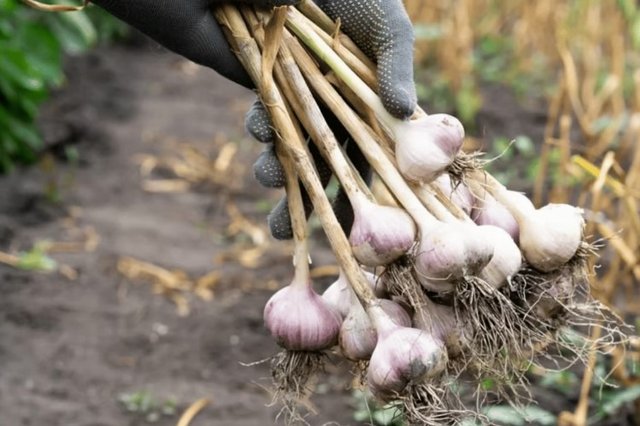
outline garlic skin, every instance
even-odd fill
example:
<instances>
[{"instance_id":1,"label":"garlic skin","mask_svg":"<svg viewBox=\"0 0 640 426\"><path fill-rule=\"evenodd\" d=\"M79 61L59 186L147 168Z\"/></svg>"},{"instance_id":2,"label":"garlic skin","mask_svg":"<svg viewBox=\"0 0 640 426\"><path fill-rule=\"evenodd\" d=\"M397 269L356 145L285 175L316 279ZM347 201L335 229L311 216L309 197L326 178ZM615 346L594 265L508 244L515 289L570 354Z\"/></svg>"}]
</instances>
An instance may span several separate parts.
<instances>
[{"instance_id":1,"label":"garlic skin","mask_svg":"<svg viewBox=\"0 0 640 426\"><path fill-rule=\"evenodd\" d=\"M467 215L471 215L475 203L475 199L472 193L465 185L461 183L456 186L454 186L449 174L445 173L437 178L434 182L437 187L450 199L450 201L464 211Z\"/></svg>"},{"instance_id":2,"label":"garlic skin","mask_svg":"<svg viewBox=\"0 0 640 426\"><path fill-rule=\"evenodd\" d=\"M571 276L566 276L562 275L552 280L552 285L547 289L537 294L531 294L527 301L532 308L532 312L539 318L545 321L556 319L560 315L567 309L567 306L571 305L575 290L575 285Z\"/></svg>"},{"instance_id":3,"label":"garlic skin","mask_svg":"<svg viewBox=\"0 0 640 426\"><path fill-rule=\"evenodd\" d=\"M372 267L389 264L403 255L413 246L416 234L416 227L410 216L403 210L395 207L381 206L363 198L354 205L354 221L349 239L354 255L361 264Z\"/></svg>"},{"instance_id":4,"label":"garlic skin","mask_svg":"<svg viewBox=\"0 0 640 426\"><path fill-rule=\"evenodd\" d=\"M522 255L519 248L508 233L500 227L488 225L478 227L479 232L483 235L486 241L490 241L494 246L494 254L491 260L479 273L479 277L488 283L496 289L501 287L506 283L510 282L511 278L519 272L522 266Z\"/></svg>"},{"instance_id":5,"label":"garlic skin","mask_svg":"<svg viewBox=\"0 0 640 426\"><path fill-rule=\"evenodd\" d=\"M427 332L413 328L395 326L391 329L379 333L379 341L371 357L367 375L368 385L375 396L383 400L393 399L410 383L418 383L423 380L434 377L444 372L448 361L447 353L442 341L438 340Z\"/></svg>"},{"instance_id":6,"label":"garlic skin","mask_svg":"<svg viewBox=\"0 0 640 426\"><path fill-rule=\"evenodd\" d=\"M585 223L581 209L565 204L550 204L527 215L520 221L520 246L527 262L536 269L542 272L550 272L558 269L574 257L582 242Z\"/></svg>"},{"instance_id":7,"label":"garlic skin","mask_svg":"<svg viewBox=\"0 0 640 426\"><path fill-rule=\"evenodd\" d=\"M464 129L459 120L452 116L445 114L434 114L410 121L406 121L393 129L394 137L397 142L396 147L396 156L399 170L405 178L411 181L421 183L430 183L443 173L454 160L462 146L465 134Z\"/></svg>"},{"instance_id":8,"label":"garlic skin","mask_svg":"<svg viewBox=\"0 0 640 426\"><path fill-rule=\"evenodd\" d=\"M338 279L327 288L321 296L325 303L335 311L343 318L347 316L351 307L353 298L355 297L349 283L345 273L341 269Z\"/></svg>"},{"instance_id":9,"label":"garlic skin","mask_svg":"<svg viewBox=\"0 0 640 426\"><path fill-rule=\"evenodd\" d=\"M472 220L478 225L485 225L496 226L506 231L517 244L519 243L519 237L520 231L518 223L515 218L506 207L501 204L494 198L490 195L486 193L484 200L477 200L471 215Z\"/></svg>"},{"instance_id":10,"label":"garlic skin","mask_svg":"<svg viewBox=\"0 0 640 426\"><path fill-rule=\"evenodd\" d=\"M449 359L454 359L462 355L470 343L473 333L463 321L458 321L453 307L437 304L425 296L422 306L422 310L415 313L413 317L413 321L415 328L425 331L445 343Z\"/></svg>"},{"instance_id":11,"label":"garlic skin","mask_svg":"<svg viewBox=\"0 0 640 426\"><path fill-rule=\"evenodd\" d=\"M378 340L378 334L365 310L359 302L355 301L352 305L350 312L342 324L340 332L339 342L343 355L348 359L354 361L362 361L370 359ZM389 300L379 300L380 306L389 317L393 323L399 326L408 327L411 325L411 319L406 311L399 305Z\"/></svg>"},{"instance_id":12,"label":"garlic skin","mask_svg":"<svg viewBox=\"0 0 640 426\"><path fill-rule=\"evenodd\" d=\"M440 294L445 294L452 293L455 289L455 285L453 281L446 279L431 279L419 273L418 280L424 289L430 292Z\"/></svg>"},{"instance_id":13,"label":"garlic skin","mask_svg":"<svg viewBox=\"0 0 640 426\"><path fill-rule=\"evenodd\" d=\"M338 279L327 288L322 295L322 300L342 316L343 320L348 315L354 301L357 303L356 297L351 287L347 277L343 270L341 270ZM387 298L388 294L384 285L374 274L363 270L362 272L377 298Z\"/></svg>"},{"instance_id":14,"label":"garlic skin","mask_svg":"<svg viewBox=\"0 0 640 426\"><path fill-rule=\"evenodd\" d=\"M442 223L441 225L433 227L423 235L418 248L415 260L415 267L420 276L427 280L435 282L440 281L451 281L475 274L489 263L493 255L493 246L478 234L476 226L462 223L452 224Z\"/></svg>"},{"instance_id":15,"label":"garlic skin","mask_svg":"<svg viewBox=\"0 0 640 426\"><path fill-rule=\"evenodd\" d=\"M264 319L266 327L279 345L287 350L296 351L319 351L330 348L337 343L341 322L339 314L329 307L313 289L309 283L293 283L275 293L267 303L264 310Z\"/></svg>"}]
</instances>

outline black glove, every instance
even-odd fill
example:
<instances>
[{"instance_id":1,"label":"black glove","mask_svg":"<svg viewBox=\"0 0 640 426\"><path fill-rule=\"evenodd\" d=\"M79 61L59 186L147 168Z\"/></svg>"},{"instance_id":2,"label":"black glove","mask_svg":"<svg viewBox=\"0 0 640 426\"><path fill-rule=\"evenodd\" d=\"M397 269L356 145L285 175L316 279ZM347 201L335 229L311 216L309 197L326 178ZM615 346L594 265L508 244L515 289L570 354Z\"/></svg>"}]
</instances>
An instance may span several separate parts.
<instances>
[{"instance_id":1,"label":"black glove","mask_svg":"<svg viewBox=\"0 0 640 426\"><path fill-rule=\"evenodd\" d=\"M171 50L197 63L213 69L225 77L248 88L254 87L251 80L229 46L224 35L211 12L213 6L224 2L224 0L91 0L96 4ZM236 0L235 3L242 3L264 8L295 4L300 0Z\"/></svg>"},{"instance_id":2,"label":"black glove","mask_svg":"<svg viewBox=\"0 0 640 426\"><path fill-rule=\"evenodd\" d=\"M417 99L413 75L413 51L415 39L411 22L400 0L314 0L331 18L341 20L341 29L356 42L367 55L378 64L378 76L380 84L380 95L384 105L390 113L399 118L408 118L414 113L417 103ZM284 174L273 149L274 134L268 113L258 100L247 113L245 125L249 133L259 141L269 144L254 166L254 170L257 180L266 187L282 187L284 183ZM278 239L288 239L293 236L285 197L274 209L269 216L269 223L273 236ZM347 197L341 189L334 201L334 210L345 231L349 233L353 218L353 213ZM354 142L347 143L347 155L366 181L370 178L370 169L364 157ZM338 141L348 141L348 134L333 115L325 111L325 116ZM330 178L326 171L328 167L320 157L313 151L323 183L326 187ZM306 193L304 199L308 213L312 210Z\"/></svg>"}]
</instances>

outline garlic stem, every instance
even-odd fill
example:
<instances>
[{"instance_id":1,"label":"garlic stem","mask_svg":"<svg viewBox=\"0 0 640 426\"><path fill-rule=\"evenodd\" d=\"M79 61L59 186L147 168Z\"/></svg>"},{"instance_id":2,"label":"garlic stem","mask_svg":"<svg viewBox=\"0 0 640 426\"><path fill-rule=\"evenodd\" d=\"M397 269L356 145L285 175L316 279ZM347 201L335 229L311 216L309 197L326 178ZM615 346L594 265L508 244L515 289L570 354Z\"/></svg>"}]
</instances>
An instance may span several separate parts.
<instances>
[{"instance_id":1,"label":"garlic stem","mask_svg":"<svg viewBox=\"0 0 640 426\"><path fill-rule=\"evenodd\" d=\"M474 190L476 192L488 191L498 202L506 207L516 219L519 224L527 220L527 216L533 211L535 210L533 207L529 208L518 203L514 203L512 198L509 195L510 191L496 179L488 173L478 171L473 174L469 180L470 185Z\"/></svg>"},{"instance_id":2,"label":"garlic stem","mask_svg":"<svg viewBox=\"0 0 640 426\"><path fill-rule=\"evenodd\" d=\"M339 264L345 271L354 289L358 290L358 294L365 306L375 304L375 299L356 261L352 255L348 241L339 224L317 175L313 163L303 141L295 130L295 126L291 118L287 113L287 106L280 92L274 84L262 86L262 75L261 52L255 41L252 37L241 15L234 6L223 4L215 10L216 17L243 66L259 89L263 100L280 135L282 142L294 163L297 173L305 186L323 226Z\"/></svg>"},{"instance_id":3,"label":"garlic stem","mask_svg":"<svg viewBox=\"0 0 640 426\"><path fill-rule=\"evenodd\" d=\"M336 33L339 28L319 7L311 2L302 2L305 3L311 3L313 6L304 7L302 3L298 6L299 11L294 8L290 8L290 13L298 19L304 20L325 43L332 46L336 52L351 69L367 84L376 92L378 91L378 83L376 73L376 65L342 32ZM308 12L315 15L317 11L325 16L326 20L319 16L314 20L308 18L304 15ZM324 24L320 25L315 20L321 20Z\"/></svg>"},{"instance_id":4,"label":"garlic stem","mask_svg":"<svg viewBox=\"0 0 640 426\"><path fill-rule=\"evenodd\" d=\"M446 223L456 224L460 220L440 202L440 201L431 191L432 187L421 185L414 188L415 193L429 211L439 220Z\"/></svg>"},{"instance_id":5,"label":"garlic stem","mask_svg":"<svg viewBox=\"0 0 640 426\"><path fill-rule=\"evenodd\" d=\"M354 253L359 262L368 266L380 266L395 260L411 248L415 239L415 227L405 212L400 209L380 206L375 203L372 196L362 190L358 175L342 150L296 63L293 59L286 44L281 44L275 74L282 91L313 140L329 163L348 197L353 209L355 217L354 227L350 239ZM383 217L398 217L398 220L392 220L379 226L373 219L374 214L368 214L376 211ZM259 28L259 21L255 14L245 11L244 15L251 27ZM258 45L264 45L264 38L262 32L253 30ZM389 229L389 225L397 222L398 227ZM354 241L354 233L357 229L363 232L357 234Z\"/></svg>"},{"instance_id":6,"label":"garlic stem","mask_svg":"<svg viewBox=\"0 0 640 426\"><path fill-rule=\"evenodd\" d=\"M340 144L335 137L302 74L292 57L286 44L281 44L278 59L274 70L279 87L287 101L291 104L297 116L331 167L334 173L339 180L354 209L363 198L367 198L360 188L356 173L340 148ZM260 21L256 15L246 8L242 12L250 27L259 28ZM264 32L253 30L254 37L260 47L264 47Z\"/></svg>"},{"instance_id":7,"label":"garlic stem","mask_svg":"<svg viewBox=\"0 0 640 426\"><path fill-rule=\"evenodd\" d=\"M379 119L388 129L394 135L397 127L402 126L404 122L392 116L385 108L380 98L342 59L313 29L311 26L294 14L290 12L287 21L287 26L324 62L333 70L336 75L340 78L363 100L369 105Z\"/></svg>"},{"instance_id":8,"label":"garlic stem","mask_svg":"<svg viewBox=\"0 0 640 426\"><path fill-rule=\"evenodd\" d=\"M309 83L347 130L361 149L367 160L382 179L397 199L416 222L432 217L422 205L381 146L373 132L349 106L332 85L326 79L318 67L317 63L292 35L285 31L284 38L296 61Z\"/></svg>"}]
</instances>

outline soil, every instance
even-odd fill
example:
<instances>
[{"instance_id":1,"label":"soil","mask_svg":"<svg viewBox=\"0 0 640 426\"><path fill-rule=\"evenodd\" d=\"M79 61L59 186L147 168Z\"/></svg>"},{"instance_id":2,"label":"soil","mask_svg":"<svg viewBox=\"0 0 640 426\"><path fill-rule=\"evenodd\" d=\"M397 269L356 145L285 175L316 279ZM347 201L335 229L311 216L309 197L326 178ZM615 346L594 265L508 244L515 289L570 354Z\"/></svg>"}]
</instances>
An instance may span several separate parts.
<instances>
[{"instance_id":1,"label":"soil","mask_svg":"<svg viewBox=\"0 0 640 426\"><path fill-rule=\"evenodd\" d=\"M230 234L230 202L264 233L265 205L274 205L281 193L276 190L264 190L254 183L250 166L262 148L244 136L242 121L254 95L153 45L103 47L86 56L67 60L68 80L47 105L40 119L49 153L38 167L21 170L0 178L0 251L28 250L36 241L77 241L79 229L91 227L100 238L96 250L51 254L56 260L76 270L77 278L72 280L60 273L42 274L0 266L0 426L131 426L148 424L143 415L128 412L118 400L121 395L145 391L156 401L175 400L178 414L199 398L210 398L210 403L191 425L260 426L274 424L279 408L270 404L268 363L248 364L269 358L279 350L262 327L262 307L274 290L291 279L290 245L271 242L254 264L242 263L240 255L221 257L250 237ZM234 190L225 185L201 184L182 192L166 194L144 191L137 157L141 154L162 156L184 142L215 158L226 141L238 142L239 150L230 174ZM151 285L125 278L117 271L118 259L128 256L198 278L216 269L222 271L211 301L188 294L190 314L181 317L171 299L153 294ZM509 137L527 133L534 138L542 131L544 112L539 105L521 107L503 90L488 87L487 97L502 99L481 112L479 129L490 141L493 134ZM311 405L318 414L308 418L310 424L356 425L348 368L336 359L319 380ZM545 390L542 407L557 412L576 403ZM313 250L316 268L335 263L326 245L317 242ZM160 426L176 425L177 415L166 415L155 422Z\"/></svg>"}]
</instances>

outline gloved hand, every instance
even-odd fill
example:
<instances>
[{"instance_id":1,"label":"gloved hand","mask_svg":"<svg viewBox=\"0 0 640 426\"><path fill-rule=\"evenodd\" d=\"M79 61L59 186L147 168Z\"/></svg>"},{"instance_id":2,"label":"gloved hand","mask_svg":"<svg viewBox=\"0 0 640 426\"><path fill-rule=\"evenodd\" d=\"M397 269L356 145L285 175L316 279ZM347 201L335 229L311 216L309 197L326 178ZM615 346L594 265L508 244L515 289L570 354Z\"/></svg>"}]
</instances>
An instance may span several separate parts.
<instances>
[{"instance_id":1,"label":"gloved hand","mask_svg":"<svg viewBox=\"0 0 640 426\"><path fill-rule=\"evenodd\" d=\"M197 63L213 69L225 77L248 88L254 87L251 80L229 46L224 35L211 12L212 6L225 2L225 0L92 0L92 2L144 33L169 49ZM295 4L300 0L237 0L234 2L248 4L263 8Z\"/></svg>"},{"instance_id":2,"label":"gloved hand","mask_svg":"<svg viewBox=\"0 0 640 426\"><path fill-rule=\"evenodd\" d=\"M401 0L314 0L332 19L341 21L341 29L378 65L379 93L384 105L391 114L399 118L408 118L414 113L417 103L413 72L413 52L415 39L412 25ZM275 138L268 113L258 100L247 113L245 124L248 131L254 138L268 145L254 166L255 175L259 182L267 187L282 187L284 183L284 174L275 154L273 143ZM278 239L290 239L292 235L287 205L285 197L269 215L269 223L273 236ZM349 232L353 219L353 213L345 193L340 190L334 202L334 209L346 232ZM355 166L367 181L370 173L365 159L354 142L347 144L347 153ZM338 140L347 142L348 138L347 132L331 114L325 113L327 120ZM327 166L312 148L322 182L326 187L331 176ZM307 212L311 212L311 206L306 194L303 194Z\"/></svg>"}]
</instances>

